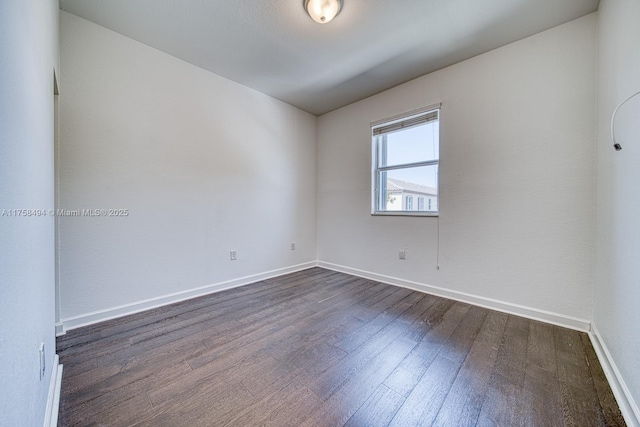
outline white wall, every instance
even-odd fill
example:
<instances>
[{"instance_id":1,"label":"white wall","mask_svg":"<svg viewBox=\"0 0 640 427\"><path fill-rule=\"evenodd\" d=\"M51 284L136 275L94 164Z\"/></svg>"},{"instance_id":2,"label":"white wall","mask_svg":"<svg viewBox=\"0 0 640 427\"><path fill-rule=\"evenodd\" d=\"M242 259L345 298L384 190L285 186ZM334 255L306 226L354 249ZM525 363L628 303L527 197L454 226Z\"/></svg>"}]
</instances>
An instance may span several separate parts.
<instances>
[{"instance_id":1,"label":"white wall","mask_svg":"<svg viewBox=\"0 0 640 427\"><path fill-rule=\"evenodd\" d=\"M593 322L601 340L610 353L611 360L618 369L635 411L636 420L640 423L640 366L638 362L640 351L640 335L638 327L640 323L640 171L639 167L640 151L640 95L629 101L620 109L616 118L616 138L623 148L619 153L613 150L610 135L610 121L614 108L627 97L640 90L640 3L636 0L601 0L598 15L598 47L597 180L597 207L596 274L594 298Z\"/></svg>"},{"instance_id":2,"label":"white wall","mask_svg":"<svg viewBox=\"0 0 640 427\"><path fill-rule=\"evenodd\" d=\"M487 298L585 320L586 326L591 315L594 253L594 148L596 15L592 14L415 80L320 117L318 124L318 257L320 261L454 291ZM378 120L442 101L441 119L440 218L386 217L370 216L371 158L370 123ZM398 260L398 249L407 249L407 260ZM440 270L436 269L438 245Z\"/></svg>"},{"instance_id":3,"label":"white wall","mask_svg":"<svg viewBox=\"0 0 640 427\"><path fill-rule=\"evenodd\" d=\"M19 0L4 1L0 2L0 212L6 209L52 209L54 202L53 170L54 124L54 70L57 60L58 22L58 1ZM0 426L42 426L44 418L55 353L54 314L54 223L52 216L36 217L0 216ZM45 343L46 369L44 377L40 379L39 347L41 342Z\"/></svg>"},{"instance_id":4,"label":"white wall","mask_svg":"<svg viewBox=\"0 0 640 427\"><path fill-rule=\"evenodd\" d=\"M67 209L129 209L129 216L121 218L60 217L60 279L62 320L76 318L94 321L114 314L114 308L230 280L286 268L315 260L316 117L289 105L208 72L70 14L61 11L61 59L63 92L60 96L60 207ZM238 250L238 261L229 261L229 250ZM297 242L296 251L290 251L290 242ZM86 313L107 310L89 318Z\"/></svg>"}]
</instances>

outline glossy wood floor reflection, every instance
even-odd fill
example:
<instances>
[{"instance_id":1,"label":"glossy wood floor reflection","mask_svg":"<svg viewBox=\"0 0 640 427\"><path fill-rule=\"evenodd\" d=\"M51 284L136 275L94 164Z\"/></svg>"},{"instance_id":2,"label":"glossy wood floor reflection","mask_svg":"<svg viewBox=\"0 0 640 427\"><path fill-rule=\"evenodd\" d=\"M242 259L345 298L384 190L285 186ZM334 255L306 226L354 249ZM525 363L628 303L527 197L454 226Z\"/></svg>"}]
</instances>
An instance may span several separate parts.
<instances>
[{"instance_id":1,"label":"glossy wood floor reflection","mask_svg":"<svg viewBox=\"0 0 640 427\"><path fill-rule=\"evenodd\" d=\"M68 332L56 343L64 368L59 425L64 426L395 426L515 426L581 426L625 425L618 408L586 334L461 303L318 268L314 268Z\"/></svg>"}]
</instances>

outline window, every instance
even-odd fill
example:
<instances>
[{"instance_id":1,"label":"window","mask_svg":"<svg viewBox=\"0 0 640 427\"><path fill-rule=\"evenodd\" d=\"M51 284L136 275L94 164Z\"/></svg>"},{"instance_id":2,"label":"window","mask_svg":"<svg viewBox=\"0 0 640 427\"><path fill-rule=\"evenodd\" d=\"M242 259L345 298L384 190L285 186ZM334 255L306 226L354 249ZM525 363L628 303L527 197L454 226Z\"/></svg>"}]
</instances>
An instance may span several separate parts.
<instances>
[{"instance_id":1,"label":"window","mask_svg":"<svg viewBox=\"0 0 640 427\"><path fill-rule=\"evenodd\" d=\"M439 116L440 110L438 106L372 124L372 141L373 157L372 214L385 215L438 215L439 126ZM413 197L418 197L417 210L414 210ZM428 198L428 207L424 209L424 198ZM405 200L404 207L400 201Z\"/></svg>"}]
</instances>

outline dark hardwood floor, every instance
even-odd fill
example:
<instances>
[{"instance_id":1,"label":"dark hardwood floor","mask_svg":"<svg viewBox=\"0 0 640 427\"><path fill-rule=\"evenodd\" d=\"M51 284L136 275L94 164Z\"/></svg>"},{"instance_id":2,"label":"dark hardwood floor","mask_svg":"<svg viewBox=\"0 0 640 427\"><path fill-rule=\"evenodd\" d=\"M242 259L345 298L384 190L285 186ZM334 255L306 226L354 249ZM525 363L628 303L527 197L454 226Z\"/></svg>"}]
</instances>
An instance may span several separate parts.
<instances>
[{"instance_id":1,"label":"dark hardwood floor","mask_svg":"<svg viewBox=\"0 0 640 427\"><path fill-rule=\"evenodd\" d=\"M57 350L64 367L59 425L64 426L403 426L585 426L625 425L587 334L319 268L315 268L71 331L57 340Z\"/></svg>"}]
</instances>

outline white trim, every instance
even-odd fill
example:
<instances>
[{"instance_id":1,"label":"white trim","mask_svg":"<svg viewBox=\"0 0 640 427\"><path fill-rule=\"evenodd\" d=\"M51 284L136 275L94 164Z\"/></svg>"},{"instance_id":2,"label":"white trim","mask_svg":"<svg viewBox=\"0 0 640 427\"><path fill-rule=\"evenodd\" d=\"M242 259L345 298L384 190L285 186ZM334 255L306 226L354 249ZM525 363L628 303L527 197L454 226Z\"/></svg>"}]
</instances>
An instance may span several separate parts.
<instances>
[{"instance_id":1,"label":"white trim","mask_svg":"<svg viewBox=\"0 0 640 427\"><path fill-rule=\"evenodd\" d=\"M629 390L609 351L595 325L592 322L592 329L589 334L592 344L617 402L619 408L625 420L626 424L630 427L640 427L640 411Z\"/></svg>"},{"instance_id":2,"label":"white trim","mask_svg":"<svg viewBox=\"0 0 640 427\"><path fill-rule=\"evenodd\" d=\"M446 289L412 281L374 273L327 262L319 261L318 266L324 268L349 274L377 281L451 299L483 307L494 310L516 315L535 320L584 332L590 331L590 321L574 317L493 299L465 293Z\"/></svg>"},{"instance_id":3,"label":"white trim","mask_svg":"<svg viewBox=\"0 0 640 427\"><path fill-rule=\"evenodd\" d=\"M393 217L401 216L424 217L438 217L440 212L430 211L375 211L371 213L371 216L395 216Z\"/></svg>"},{"instance_id":4,"label":"white trim","mask_svg":"<svg viewBox=\"0 0 640 427\"><path fill-rule=\"evenodd\" d=\"M55 323L55 333L56 337L60 336L65 335L66 332L65 332L63 323L62 322L59 322Z\"/></svg>"},{"instance_id":5,"label":"white trim","mask_svg":"<svg viewBox=\"0 0 640 427\"><path fill-rule=\"evenodd\" d=\"M373 280L451 299L519 316L588 333L591 329L591 322L587 320L539 309L497 300L467 293L446 289L426 284L384 275L323 261L312 261L306 263L230 280L202 287L158 297L62 319L62 332L56 324L56 335L64 335L65 331L143 311L205 295L250 284L262 280L307 269L318 266L323 268Z\"/></svg>"},{"instance_id":6,"label":"white trim","mask_svg":"<svg viewBox=\"0 0 640 427\"><path fill-rule=\"evenodd\" d=\"M317 266L317 262L314 261L305 263L252 275L213 284L185 291L178 292L123 305L62 319L63 328L63 332L69 330L128 315L189 299L210 294L253 283L262 280L307 269Z\"/></svg>"},{"instance_id":7,"label":"white trim","mask_svg":"<svg viewBox=\"0 0 640 427\"><path fill-rule=\"evenodd\" d=\"M58 417L62 377L63 369L63 365L59 363L59 356L55 354L50 381L50 382L44 421L43 427L56 427L58 424Z\"/></svg>"}]
</instances>

